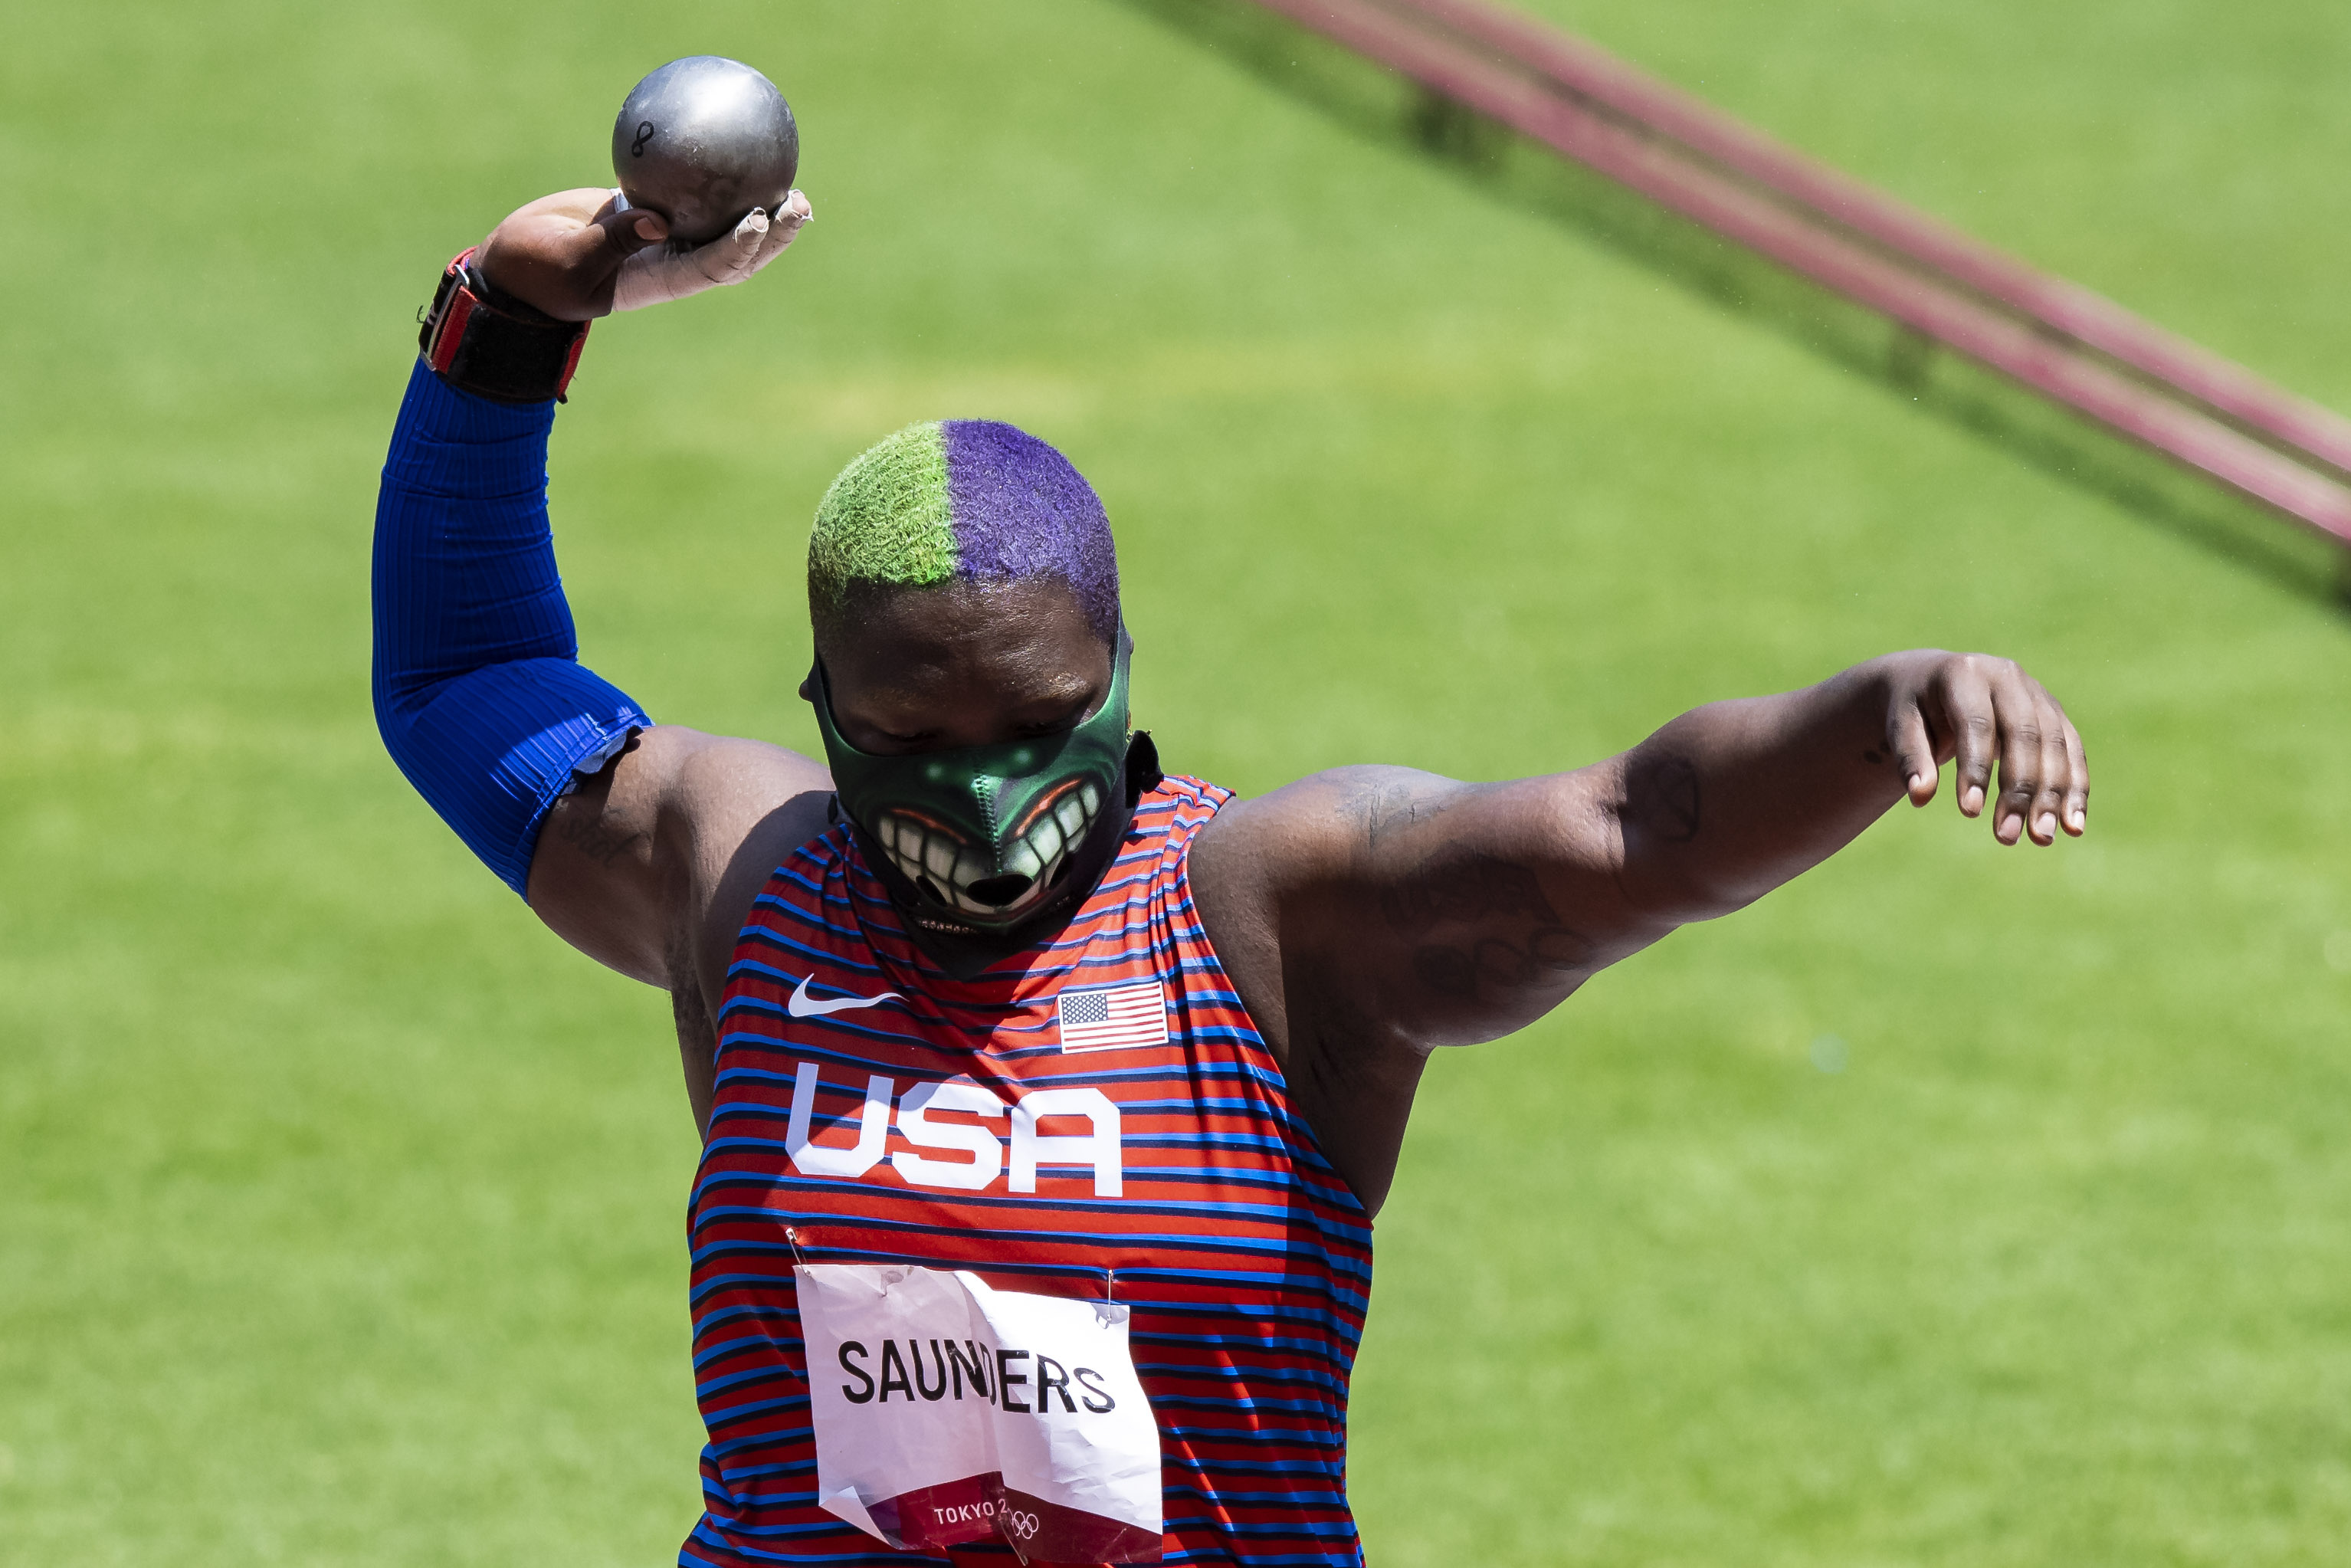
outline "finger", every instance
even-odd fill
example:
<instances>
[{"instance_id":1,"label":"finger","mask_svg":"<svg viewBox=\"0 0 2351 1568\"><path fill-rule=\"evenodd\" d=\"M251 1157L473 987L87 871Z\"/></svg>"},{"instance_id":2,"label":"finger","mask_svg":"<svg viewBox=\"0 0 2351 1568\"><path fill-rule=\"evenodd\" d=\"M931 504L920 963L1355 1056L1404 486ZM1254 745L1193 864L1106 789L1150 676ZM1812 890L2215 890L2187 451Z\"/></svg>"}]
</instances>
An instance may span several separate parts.
<instances>
[{"instance_id":1,"label":"finger","mask_svg":"<svg viewBox=\"0 0 2351 1568\"><path fill-rule=\"evenodd\" d=\"M584 225L544 238L529 269L528 291L522 286L523 271L517 267L517 284L509 286L517 295L552 313L568 318L594 317L609 312L616 277L630 257L653 246L666 235L666 224L657 213L632 210L607 213Z\"/></svg>"},{"instance_id":2,"label":"finger","mask_svg":"<svg viewBox=\"0 0 2351 1568\"><path fill-rule=\"evenodd\" d=\"M770 251L779 250L792 242L808 222L812 221L810 217L779 208L773 220L773 226L768 243Z\"/></svg>"},{"instance_id":3,"label":"finger","mask_svg":"<svg viewBox=\"0 0 2351 1568\"><path fill-rule=\"evenodd\" d=\"M763 210L754 208L741 218L731 232L695 250L690 256L693 267L711 286L737 284L752 275L771 226Z\"/></svg>"},{"instance_id":4,"label":"finger","mask_svg":"<svg viewBox=\"0 0 2351 1568\"><path fill-rule=\"evenodd\" d=\"M1914 807L1923 807L1932 800L1938 788L1939 769L1925 718L1915 701L1906 701L1892 718L1889 745L1905 782L1906 792Z\"/></svg>"},{"instance_id":5,"label":"finger","mask_svg":"<svg viewBox=\"0 0 2351 1568\"><path fill-rule=\"evenodd\" d=\"M614 271L630 256L667 238L667 223L661 214L651 209L622 206L617 202L561 242L566 262L575 268L582 283L599 282Z\"/></svg>"},{"instance_id":6,"label":"finger","mask_svg":"<svg viewBox=\"0 0 2351 1568\"><path fill-rule=\"evenodd\" d=\"M737 249L755 256L768 236L773 225L768 215L764 210L755 207L746 214L737 225L731 236Z\"/></svg>"},{"instance_id":7,"label":"finger","mask_svg":"<svg viewBox=\"0 0 2351 1568\"><path fill-rule=\"evenodd\" d=\"M1981 814L1990 791L1997 731L1991 687L1974 660L1964 660L1940 680L1947 724L1955 746L1954 781L1958 808L1971 819Z\"/></svg>"},{"instance_id":8,"label":"finger","mask_svg":"<svg viewBox=\"0 0 2351 1568\"><path fill-rule=\"evenodd\" d=\"M2004 845L2014 845L2027 833L2033 803L2041 792L2043 731L2039 710L2021 679L2011 673L2000 679L1994 686L1993 706L1999 735L2001 791L1993 820L1994 839Z\"/></svg>"},{"instance_id":9,"label":"finger","mask_svg":"<svg viewBox=\"0 0 2351 1568\"><path fill-rule=\"evenodd\" d=\"M753 272L762 269L791 245L804 225L811 217L805 197L795 192L775 209L770 226L752 267Z\"/></svg>"},{"instance_id":10,"label":"finger","mask_svg":"<svg viewBox=\"0 0 2351 1568\"><path fill-rule=\"evenodd\" d=\"M2077 730L2069 718L2063 718L2064 737L2067 752L2069 779L2061 820L2065 830L2072 836L2079 837L2085 831L2089 783L2089 774L2085 752Z\"/></svg>"},{"instance_id":11,"label":"finger","mask_svg":"<svg viewBox=\"0 0 2351 1568\"><path fill-rule=\"evenodd\" d=\"M569 282L583 299L587 314L599 317L612 310L615 288L622 269L631 258L655 247L668 237L668 222L658 211L627 206L617 191L611 202L582 228L563 237L559 252Z\"/></svg>"},{"instance_id":12,"label":"finger","mask_svg":"<svg viewBox=\"0 0 2351 1568\"><path fill-rule=\"evenodd\" d=\"M2066 727L2061 709L2036 684L2031 688L2041 738L2038 789L2029 809L2028 830L2035 844L2045 847L2054 842L2072 779L2072 764L2066 743Z\"/></svg>"}]
</instances>

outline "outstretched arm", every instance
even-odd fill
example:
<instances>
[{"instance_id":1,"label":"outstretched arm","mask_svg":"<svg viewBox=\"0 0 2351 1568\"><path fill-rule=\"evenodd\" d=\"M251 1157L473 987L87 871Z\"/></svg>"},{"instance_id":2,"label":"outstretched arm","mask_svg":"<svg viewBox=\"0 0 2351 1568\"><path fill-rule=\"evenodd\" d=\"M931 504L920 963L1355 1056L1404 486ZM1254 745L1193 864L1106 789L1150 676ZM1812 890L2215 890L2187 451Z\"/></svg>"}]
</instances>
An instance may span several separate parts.
<instances>
[{"instance_id":1,"label":"outstretched arm","mask_svg":"<svg viewBox=\"0 0 2351 1568\"><path fill-rule=\"evenodd\" d=\"M1464 784L1398 768L1343 768L1228 808L1203 835L1193 862L1204 917L1255 1017L1272 1033L1301 1108L1358 1189L1384 1190L1421 1061L1433 1047L1489 1040L1522 1027L1562 1000L1593 973L1687 923L1730 913L1828 857L1906 795L1920 806L1934 797L1940 763L1955 759L1959 810L1973 818L1990 809L1997 841L2044 843L2085 830L2089 777L2079 737L2059 704L2010 660L1921 651L1884 656L1798 693L1712 704L1675 719L1631 751L1575 772L1492 785Z\"/></svg>"}]
</instances>

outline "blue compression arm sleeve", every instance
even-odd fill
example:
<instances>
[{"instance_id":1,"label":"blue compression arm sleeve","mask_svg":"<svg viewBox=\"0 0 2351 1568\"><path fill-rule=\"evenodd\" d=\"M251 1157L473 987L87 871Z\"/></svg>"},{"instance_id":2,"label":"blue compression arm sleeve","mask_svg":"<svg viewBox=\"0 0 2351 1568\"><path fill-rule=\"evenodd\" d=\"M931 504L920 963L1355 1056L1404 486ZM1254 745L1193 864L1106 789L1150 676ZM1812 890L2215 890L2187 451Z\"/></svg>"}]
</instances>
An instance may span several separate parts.
<instances>
[{"instance_id":1,"label":"blue compression arm sleeve","mask_svg":"<svg viewBox=\"0 0 2351 1568\"><path fill-rule=\"evenodd\" d=\"M373 548L374 706L383 742L404 775L465 842L518 894L524 892L541 821L583 763L594 768L652 719L627 695L578 664L575 626L558 576L546 504L546 452L556 404L503 405L448 389L420 360L415 365L383 468Z\"/></svg>"}]
</instances>

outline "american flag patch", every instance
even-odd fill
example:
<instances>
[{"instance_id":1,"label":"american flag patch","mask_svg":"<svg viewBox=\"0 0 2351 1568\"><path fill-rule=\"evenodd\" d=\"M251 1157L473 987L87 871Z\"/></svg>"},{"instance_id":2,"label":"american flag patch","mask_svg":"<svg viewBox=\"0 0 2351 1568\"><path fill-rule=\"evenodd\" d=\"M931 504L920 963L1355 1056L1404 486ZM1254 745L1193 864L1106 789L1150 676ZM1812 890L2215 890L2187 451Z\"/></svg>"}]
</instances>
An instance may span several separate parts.
<instances>
[{"instance_id":1,"label":"american flag patch","mask_svg":"<svg viewBox=\"0 0 2351 1568\"><path fill-rule=\"evenodd\" d=\"M1168 1039L1165 994L1161 983L1155 979L1144 982L1062 990L1056 999L1061 1050L1067 1052L1164 1044Z\"/></svg>"}]
</instances>

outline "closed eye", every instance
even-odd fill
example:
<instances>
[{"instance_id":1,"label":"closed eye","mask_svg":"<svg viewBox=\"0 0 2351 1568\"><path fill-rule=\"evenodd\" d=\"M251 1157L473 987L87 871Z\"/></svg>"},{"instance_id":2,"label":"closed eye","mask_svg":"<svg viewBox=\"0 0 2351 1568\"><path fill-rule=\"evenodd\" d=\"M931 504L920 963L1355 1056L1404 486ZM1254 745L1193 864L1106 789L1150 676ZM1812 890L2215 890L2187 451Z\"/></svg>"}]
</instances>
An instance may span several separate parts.
<instances>
[{"instance_id":1,"label":"closed eye","mask_svg":"<svg viewBox=\"0 0 2351 1568\"><path fill-rule=\"evenodd\" d=\"M1041 738L1072 730L1088 716L1089 701L1082 700L1065 712L1062 716L1050 721L1025 723L1014 726L1016 735L1021 738Z\"/></svg>"}]
</instances>

